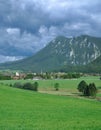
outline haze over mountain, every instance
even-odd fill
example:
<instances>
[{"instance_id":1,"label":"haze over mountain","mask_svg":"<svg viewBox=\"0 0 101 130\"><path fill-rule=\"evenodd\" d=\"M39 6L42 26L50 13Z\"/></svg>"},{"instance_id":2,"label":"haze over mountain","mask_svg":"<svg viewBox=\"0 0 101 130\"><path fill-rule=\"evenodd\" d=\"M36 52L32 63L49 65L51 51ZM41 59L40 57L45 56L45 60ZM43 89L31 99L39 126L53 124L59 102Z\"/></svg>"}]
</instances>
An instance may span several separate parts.
<instances>
[{"instance_id":1,"label":"haze over mountain","mask_svg":"<svg viewBox=\"0 0 101 130\"><path fill-rule=\"evenodd\" d=\"M48 43L53 39L59 36L71 37L70 36L76 37L80 35L85 34L97 37L101 37L101 0L81 0L69 0L39 0L41 1L35 0L0 0L0 62L2 62L19 59L25 57L30 56L34 54L41 49Z\"/></svg>"},{"instance_id":2,"label":"haze over mountain","mask_svg":"<svg viewBox=\"0 0 101 130\"><path fill-rule=\"evenodd\" d=\"M56 70L63 67L64 66L78 66L87 65L89 64L95 60L99 57L101 56L101 38L93 37L86 35L82 35L80 36L71 38L67 38L63 36L61 36L57 37L53 40L44 48L38 52L34 55L28 58L18 61L11 63L6 63L2 65L1 65L0 69L13 69L29 71L37 72L46 71L51 71Z\"/></svg>"}]
</instances>

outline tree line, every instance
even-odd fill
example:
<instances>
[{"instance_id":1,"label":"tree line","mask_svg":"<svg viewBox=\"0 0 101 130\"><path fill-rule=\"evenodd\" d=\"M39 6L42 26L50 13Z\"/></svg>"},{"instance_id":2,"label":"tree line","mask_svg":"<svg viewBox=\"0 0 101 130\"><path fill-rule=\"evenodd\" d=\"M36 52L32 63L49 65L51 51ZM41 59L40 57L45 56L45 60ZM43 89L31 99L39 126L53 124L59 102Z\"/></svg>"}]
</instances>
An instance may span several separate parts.
<instances>
[{"instance_id":1,"label":"tree line","mask_svg":"<svg viewBox=\"0 0 101 130\"><path fill-rule=\"evenodd\" d=\"M79 78L83 75L79 73L51 73L47 72L45 73L40 73L33 75L35 74L31 73L27 74L25 78L23 79L33 79L35 77L39 77L43 79L66 79Z\"/></svg>"}]
</instances>

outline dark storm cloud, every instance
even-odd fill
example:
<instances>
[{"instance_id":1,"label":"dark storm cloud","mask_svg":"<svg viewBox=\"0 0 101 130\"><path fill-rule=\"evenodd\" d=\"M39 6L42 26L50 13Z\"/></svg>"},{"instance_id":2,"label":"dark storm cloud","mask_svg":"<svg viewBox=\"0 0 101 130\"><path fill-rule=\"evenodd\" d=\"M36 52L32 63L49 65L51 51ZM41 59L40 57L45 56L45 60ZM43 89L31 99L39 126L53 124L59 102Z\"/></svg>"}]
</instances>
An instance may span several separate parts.
<instances>
[{"instance_id":1,"label":"dark storm cloud","mask_svg":"<svg viewBox=\"0 0 101 130\"><path fill-rule=\"evenodd\" d=\"M101 11L100 6L101 8L101 4L100 0L94 1L90 0L86 0L82 2L79 0L66 0L62 1L58 0L50 0L48 1L44 0L40 0L40 2L39 2L36 0L17 0L19 1L14 0L10 0L6 1L7 0L2 0L0 6L1 6L0 11L1 12L0 15L2 21L1 23L1 27L4 23L4 25L13 28L20 28L22 32L23 31L26 31L34 33L38 33L38 29L42 26L44 25L45 26L49 29L51 26L55 26L58 27L62 26L66 23L73 25L79 23L87 23L91 25L94 22L96 25L96 21L100 21L98 19L94 19L93 17L95 16L95 18L97 17L97 15L101 16Z\"/></svg>"},{"instance_id":2,"label":"dark storm cloud","mask_svg":"<svg viewBox=\"0 0 101 130\"><path fill-rule=\"evenodd\" d=\"M59 35L70 36L75 36L83 34L86 34L96 36L100 36L101 38L101 32L100 34L101 28L101 0L72 0L39 0L41 1L35 0L0 0L0 33L1 37L0 40L0 44L4 44L6 45L7 43L11 44L16 47L18 47L21 49L26 49L26 51L30 51L32 53L35 51L39 50L41 48L51 40L55 37ZM5 38L7 42L5 42Z\"/></svg>"},{"instance_id":3,"label":"dark storm cloud","mask_svg":"<svg viewBox=\"0 0 101 130\"><path fill-rule=\"evenodd\" d=\"M86 0L82 2L79 0L66 0L62 1L58 0L50 0L48 1L44 0L40 0L40 2L39 2L36 0L17 0L19 1L14 0L10 0L6 1L7 0L1 0L0 5L0 13L1 21L3 21L1 25L4 24L9 27L19 28L23 30L35 32L37 32L41 25L44 25L49 28L49 27L54 26L58 26L62 25L67 22L71 24L74 23L81 22L89 22L90 24L90 20L94 20L92 19L92 15L97 15L97 14L101 15L101 11L100 6L101 8L101 4L100 0L99 0L92 2L92 0Z\"/></svg>"}]
</instances>

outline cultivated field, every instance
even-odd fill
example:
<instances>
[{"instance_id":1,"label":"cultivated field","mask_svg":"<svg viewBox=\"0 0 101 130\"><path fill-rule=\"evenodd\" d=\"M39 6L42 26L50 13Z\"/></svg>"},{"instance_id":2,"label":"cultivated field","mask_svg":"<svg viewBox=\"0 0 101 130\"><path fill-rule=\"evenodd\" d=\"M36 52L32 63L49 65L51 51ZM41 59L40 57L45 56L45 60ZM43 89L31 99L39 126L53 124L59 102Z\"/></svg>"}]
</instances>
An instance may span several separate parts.
<instances>
[{"instance_id":1,"label":"cultivated field","mask_svg":"<svg viewBox=\"0 0 101 130\"><path fill-rule=\"evenodd\" d=\"M99 77L82 77L82 78L75 80L38 80L39 86L39 92L36 92L25 90L9 87L8 85L18 81L0 81L0 130L101 130L101 102L94 99L82 98L78 98L79 96L75 97L78 93L77 89L76 89L78 84L81 80L85 80L88 83L94 82L98 88L100 88L101 86L101 80L99 80ZM56 83L57 81L60 85L59 92L54 91L54 83ZM99 94L98 92L97 96L99 99L101 96L100 89L99 90ZM36 82L34 81L28 80L26 81L19 81L22 82ZM51 93L52 94L47 94L47 93ZM53 95L53 94L57 94L58 95ZM58 96L61 95L63 96Z\"/></svg>"}]
</instances>

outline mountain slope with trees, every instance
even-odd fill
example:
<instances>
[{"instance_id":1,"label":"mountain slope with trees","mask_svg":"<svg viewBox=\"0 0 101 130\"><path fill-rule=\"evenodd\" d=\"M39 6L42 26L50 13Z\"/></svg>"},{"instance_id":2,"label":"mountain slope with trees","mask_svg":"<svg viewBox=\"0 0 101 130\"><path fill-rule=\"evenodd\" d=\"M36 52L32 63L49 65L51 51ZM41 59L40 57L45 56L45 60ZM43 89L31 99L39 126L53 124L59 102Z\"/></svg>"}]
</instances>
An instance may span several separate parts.
<instances>
[{"instance_id":1,"label":"mountain slope with trees","mask_svg":"<svg viewBox=\"0 0 101 130\"><path fill-rule=\"evenodd\" d=\"M3 64L0 65L0 69L9 69L29 71L38 72L45 71L49 71L58 70L63 67L69 68L69 71L77 69L77 72L79 68L80 70L80 65L82 69L82 65L83 66L87 65L91 63L99 57L101 56L101 38L92 37L87 35L83 35L81 36L71 38L67 38L63 36L60 36L51 41L46 47L41 50L31 57L19 61L13 62L11 62ZM77 67L78 65L79 67Z\"/></svg>"}]
</instances>

